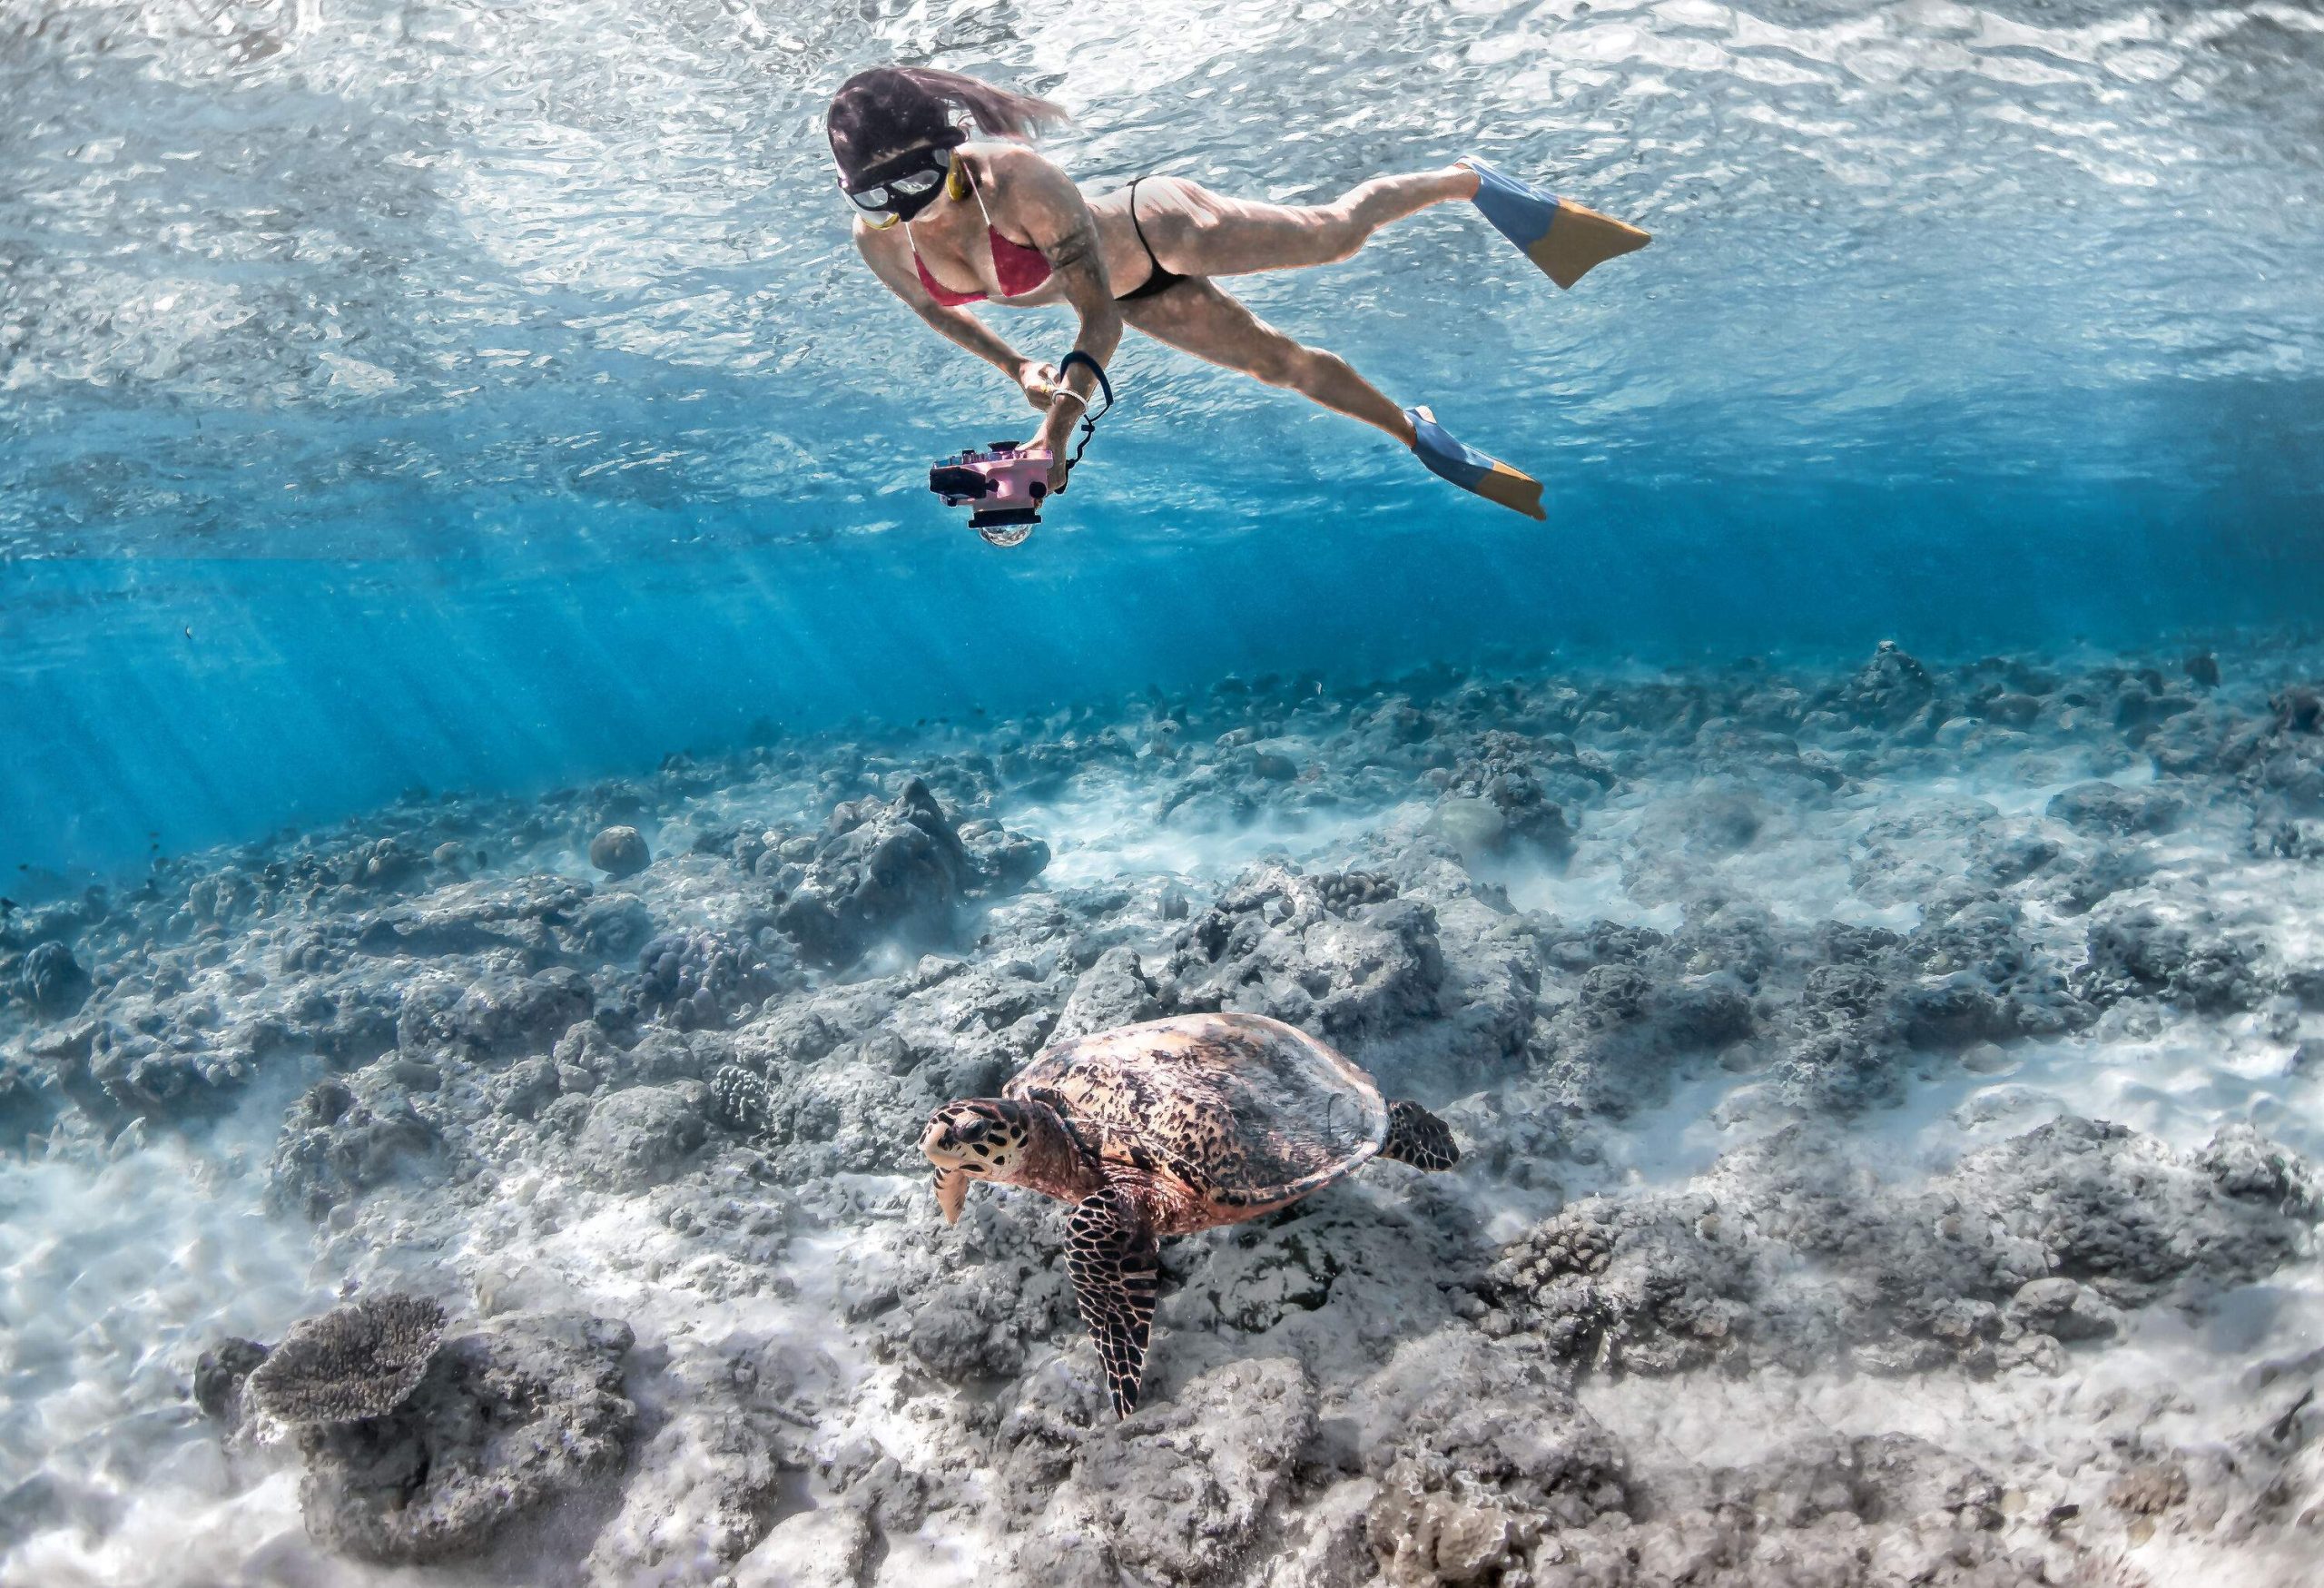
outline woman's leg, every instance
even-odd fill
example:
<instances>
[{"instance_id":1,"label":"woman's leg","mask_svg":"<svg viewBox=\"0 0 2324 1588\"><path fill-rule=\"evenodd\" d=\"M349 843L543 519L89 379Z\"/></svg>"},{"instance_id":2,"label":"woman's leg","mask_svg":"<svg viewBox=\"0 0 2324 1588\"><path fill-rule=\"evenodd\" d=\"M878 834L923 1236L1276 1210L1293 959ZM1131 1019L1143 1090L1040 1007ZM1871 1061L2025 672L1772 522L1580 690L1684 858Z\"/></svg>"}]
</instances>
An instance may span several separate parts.
<instances>
[{"instance_id":1,"label":"woman's leg","mask_svg":"<svg viewBox=\"0 0 2324 1588\"><path fill-rule=\"evenodd\" d=\"M1434 172L1370 179L1327 205L1287 206L1225 197L1182 178L1148 178L1137 184L1137 221L1160 264L1187 276L1216 276L1308 267L1347 260L1381 227L1437 203L1474 197L1478 175L1464 166L1452 166Z\"/></svg>"},{"instance_id":2,"label":"woman's leg","mask_svg":"<svg viewBox=\"0 0 2324 1588\"><path fill-rule=\"evenodd\" d=\"M1141 333L1211 362L1252 375L1265 383L1297 391L1324 407L1374 426L1411 449L1416 433L1403 411L1335 354L1305 346L1258 319L1246 306L1208 281L1190 278L1151 298L1122 303L1124 319Z\"/></svg>"}]
</instances>

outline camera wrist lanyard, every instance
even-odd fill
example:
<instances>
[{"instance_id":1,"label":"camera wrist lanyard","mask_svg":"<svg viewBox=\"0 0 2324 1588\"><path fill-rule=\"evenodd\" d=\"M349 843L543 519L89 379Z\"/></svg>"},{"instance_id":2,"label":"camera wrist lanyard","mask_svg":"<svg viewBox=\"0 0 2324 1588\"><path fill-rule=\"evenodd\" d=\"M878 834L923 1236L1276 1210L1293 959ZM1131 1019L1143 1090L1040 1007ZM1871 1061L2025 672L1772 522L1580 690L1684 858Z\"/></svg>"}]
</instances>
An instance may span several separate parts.
<instances>
[{"instance_id":1,"label":"camera wrist lanyard","mask_svg":"<svg viewBox=\"0 0 2324 1588\"><path fill-rule=\"evenodd\" d=\"M1083 411L1080 426L1080 440L1073 454L1066 462L1068 471L1080 461L1094 433L1097 422L1114 404L1115 397L1106 370L1093 357L1077 349L1068 352L1059 362L1058 390L1081 403ZM1078 363L1086 365L1095 377L1105 400L1104 406L1091 413L1087 400L1063 385L1064 377Z\"/></svg>"}]
</instances>

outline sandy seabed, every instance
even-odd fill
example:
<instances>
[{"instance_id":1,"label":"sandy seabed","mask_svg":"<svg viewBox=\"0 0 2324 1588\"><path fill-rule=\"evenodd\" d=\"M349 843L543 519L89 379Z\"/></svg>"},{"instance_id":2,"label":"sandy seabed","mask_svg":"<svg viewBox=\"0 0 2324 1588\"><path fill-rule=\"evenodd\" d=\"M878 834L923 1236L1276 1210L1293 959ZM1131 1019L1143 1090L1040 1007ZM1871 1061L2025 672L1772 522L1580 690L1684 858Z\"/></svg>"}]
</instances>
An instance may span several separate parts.
<instances>
[{"instance_id":1,"label":"sandy seabed","mask_svg":"<svg viewBox=\"0 0 2324 1588\"><path fill-rule=\"evenodd\" d=\"M2324 1547L2324 1273L2317 1263L2324 1028L2324 656L2289 641L2131 656L2024 656L1934 666L1887 646L1856 668L1252 679L1030 720L787 740L531 800L422 794L337 827L157 863L149 881L28 899L0 925L0 1578L14 1584L1436 1584L2305 1583ZM980 1188L957 1228L940 1223L914 1144L937 1103L990 1092L1050 1041L1182 1011L1267 1012L1317 1034L1451 1122L1466 1157L1446 1176L1378 1162L1284 1212L1169 1244L1143 1407L1116 1422L1065 1280L1059 1204ZM354 1325L398 1295L441 1304L394 1385Z\"/></svg>"}]
</instances>

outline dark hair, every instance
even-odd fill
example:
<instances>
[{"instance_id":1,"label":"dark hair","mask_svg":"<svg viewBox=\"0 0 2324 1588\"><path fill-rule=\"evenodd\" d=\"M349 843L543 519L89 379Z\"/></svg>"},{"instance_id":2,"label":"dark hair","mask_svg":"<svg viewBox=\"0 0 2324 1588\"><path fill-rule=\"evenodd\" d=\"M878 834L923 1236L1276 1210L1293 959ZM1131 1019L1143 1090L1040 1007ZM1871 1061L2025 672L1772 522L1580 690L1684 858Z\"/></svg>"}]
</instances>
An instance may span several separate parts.
<instances>
[{"instance_id":1,"label":"dark hair","mask_svg":"<svg viewBox=\"0 0 2324 1588\"><path fill-rule=\"evenodd\" d=\"M1029 137L1039 125L1066 121L1065 110L1050 102L1002 89L961 74L931 68L884 66L856 74L837 90L827 112L826 129L835 158L843 170L857 171L890 153L921 144L949 146L963 141L953 123L954 106L964 109L985 133L1013 138Z\"/></svg>"}]
</instances>

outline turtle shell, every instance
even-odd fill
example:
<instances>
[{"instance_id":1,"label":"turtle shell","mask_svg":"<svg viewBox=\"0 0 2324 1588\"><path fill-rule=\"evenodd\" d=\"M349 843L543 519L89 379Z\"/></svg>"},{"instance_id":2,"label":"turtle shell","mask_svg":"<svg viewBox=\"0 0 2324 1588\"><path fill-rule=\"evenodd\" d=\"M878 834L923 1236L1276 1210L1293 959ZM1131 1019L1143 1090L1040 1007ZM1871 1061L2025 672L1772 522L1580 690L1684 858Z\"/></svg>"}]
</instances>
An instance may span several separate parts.
<instances>
[{"instance_id":1,"label":"turtle shell","mask_svg":"<svg viewBox=\"0 0 2324 1588\"><path fill-rule=\"evenodd\" d=\"M1379 1150L1388 1135L1388 1110L1372 1078L1334 1050L1286 1023L1252 1014L1221 1013L1176 1017L1092 1034L1052 1046L1007 1084L1005 1094L1017 1100L1059 1101L1085 1144L1101 1159L1177 1180L1194 1198L1247 1215L1298 1198L1354 1169Z\"/></svg>"}]
</instances>

